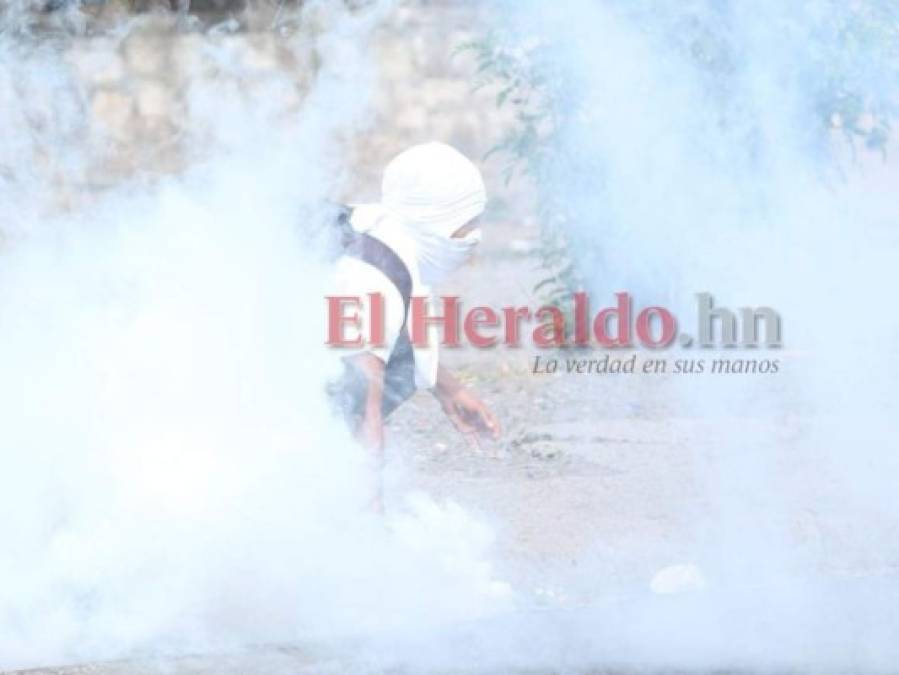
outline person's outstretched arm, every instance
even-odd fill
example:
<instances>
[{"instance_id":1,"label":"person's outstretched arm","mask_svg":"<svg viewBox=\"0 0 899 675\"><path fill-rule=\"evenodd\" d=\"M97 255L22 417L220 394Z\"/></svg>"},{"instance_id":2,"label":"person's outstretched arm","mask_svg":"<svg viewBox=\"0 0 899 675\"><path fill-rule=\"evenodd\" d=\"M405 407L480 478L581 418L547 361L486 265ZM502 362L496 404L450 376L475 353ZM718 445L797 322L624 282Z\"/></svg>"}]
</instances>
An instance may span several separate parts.
<instances>
[{"instance_id":1,"label":"person's outstretched arm","mask_svg":"<svg viewBox=\"0 0 899 675\"><path fill-rule=\"evenodd\" d=\"M495 440L500 436L501 430L498 420L484 403L467 389L444 366L439 366L437 371L436 384L431 391L440 403L446 415L471 446L475 447L479 446L479 434L486 434Z\"/></svg>"}]
</instances>

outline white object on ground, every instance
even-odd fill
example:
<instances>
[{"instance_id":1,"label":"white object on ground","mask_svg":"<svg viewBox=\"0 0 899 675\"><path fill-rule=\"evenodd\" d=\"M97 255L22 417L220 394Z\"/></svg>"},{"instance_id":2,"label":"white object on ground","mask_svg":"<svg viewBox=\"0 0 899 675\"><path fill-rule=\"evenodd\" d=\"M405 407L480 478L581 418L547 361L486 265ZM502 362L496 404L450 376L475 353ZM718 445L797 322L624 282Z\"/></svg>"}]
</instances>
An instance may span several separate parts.
<instances>
[{"instance_id":1,"label":"white object on ground","mask_svg":"<svg viewBox=\"0 0 899 675\"><path fill-rule=\"evenodd\" d=\"M650 589L656 594L672 594L702 590L706 586L704 576L699 568L693 564L678 564L665 567L658 571L653 577L650 583Z\"/></svg>"}]
</instances>

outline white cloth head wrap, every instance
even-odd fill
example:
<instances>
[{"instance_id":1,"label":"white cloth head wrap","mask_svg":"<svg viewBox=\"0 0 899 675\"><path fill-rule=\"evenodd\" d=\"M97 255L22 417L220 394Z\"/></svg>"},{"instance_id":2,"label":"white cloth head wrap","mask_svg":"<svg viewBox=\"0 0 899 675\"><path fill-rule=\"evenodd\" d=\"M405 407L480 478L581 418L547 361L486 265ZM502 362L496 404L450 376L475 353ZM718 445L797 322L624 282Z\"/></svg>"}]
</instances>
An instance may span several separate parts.
<instances>
[{"instance_id":1,"label":"white cloth head wrap","mask_svg":"<svg viewBox=\"0 0 899 675\"><path fill-rule=\"evenodd\" d=\"M382 183L381 205L393 214L403 223L403 233L414 245L416 262L423 282L429 285L437 283L468 260L482 237L480 230L474 230L463 237L452 238L454 233L483 212L486 204L486 191L480 171L466 156L448 145L436 141L411 147L397 156L385 168Z\"/></svg>"},{"instance_id":2,"label":"white cloth head wrap","mask_svg":"<svg viewBox=\"0 0 899 675\"><path fill-rule=\"evenodd\" d=\"M486 191L480 171L469 159L451 146L436 141L410 147L390 161L383 173L381 203L355 205L352 221L354 229L375 236L393 249L406 263L413 280L413 296L430 295L430 286L437 283L468 260L482 237L478 228L461 237L453 238L454 233L482 213L486 204ZM415 347L417 372L420 386L433 386L436 372L438 347L436 342L425 348Z\"/></svg>"},{"instance_id":3,"label":"white cloth head wrap","mask_svg":"<svg viewBox=\"0 0 899 675\"><path fill-rule=\"evenodd\" d=\"M448 237L460 228L483 212L486 204L486 191L480 171L467 157L449 145L436 142L431 142L411 147L394 158L385 169L382 182L382 204L417 225L419 229L427 230Z\"/></svg>"}]
</instances>

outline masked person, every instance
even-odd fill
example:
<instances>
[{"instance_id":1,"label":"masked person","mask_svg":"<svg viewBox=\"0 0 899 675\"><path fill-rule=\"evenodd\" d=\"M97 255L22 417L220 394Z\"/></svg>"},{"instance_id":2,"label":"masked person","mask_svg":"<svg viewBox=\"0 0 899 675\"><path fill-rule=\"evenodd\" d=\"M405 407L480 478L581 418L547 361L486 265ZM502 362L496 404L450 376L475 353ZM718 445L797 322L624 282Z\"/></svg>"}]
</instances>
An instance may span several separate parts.
<instances>
[{"instance_id":1,"label":"masked person","mask_svg":"<svg viewBox=\"0 0 899 675\"><path fill-rule=\"evenodd\" d=\"M411 147L394 158L384 170L380 203L351 206L345 214L350 240L336 266L336 294L361 298L360 316L369 317L369 294L379 294L383 300L384 346L365 345L344 358L345 375L332 389L359 440L379 453L383 447L383 421L418 389L430 389L449 419L471 445L477 445L479 433L498 438L501 429L493 414L445 368L439 364L437 339L424 346L412 346L409 325L410 296L431 296L431 289L469 260L482 235L475 222L484 210L487 196L479 169L457 150L445 144L433 142Z\"/></svg>"}]
</instances>

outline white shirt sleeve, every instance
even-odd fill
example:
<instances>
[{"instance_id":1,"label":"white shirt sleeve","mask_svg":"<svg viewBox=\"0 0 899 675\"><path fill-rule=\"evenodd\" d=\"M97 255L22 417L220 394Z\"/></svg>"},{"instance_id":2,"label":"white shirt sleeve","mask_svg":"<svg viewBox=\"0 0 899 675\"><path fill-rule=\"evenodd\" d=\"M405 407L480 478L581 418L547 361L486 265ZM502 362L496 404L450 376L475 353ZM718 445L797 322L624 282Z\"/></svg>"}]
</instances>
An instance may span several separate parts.
<instances>
[{"instance_id":1,"label":"white shirt sleeve","mask_svg":"<svg viewBox=\"0 0 899 675\"><path fill-rule=\"evenodd\" d=\"M340 350L346 356L368 352L377 356L386 363L398 337L404 321L405 307L400 292L385 274L375 267L351 256L343 256L337 260L332 295L358 297L361 303L344 308L344 317L357 312L361 319L360 326L364 346L355 348L344 348ZM384 345L374 346L370 344L371 332L371 305L370 296L377 292L383 300ZM360 334L355 326L345 323L344 336L348 339L353 339Z\"/></svg>"}]
</instances>

